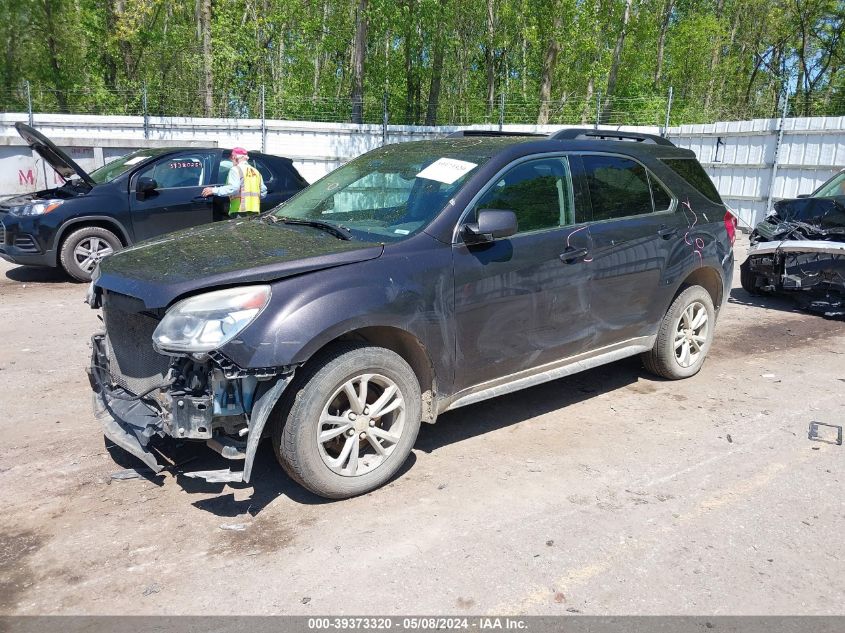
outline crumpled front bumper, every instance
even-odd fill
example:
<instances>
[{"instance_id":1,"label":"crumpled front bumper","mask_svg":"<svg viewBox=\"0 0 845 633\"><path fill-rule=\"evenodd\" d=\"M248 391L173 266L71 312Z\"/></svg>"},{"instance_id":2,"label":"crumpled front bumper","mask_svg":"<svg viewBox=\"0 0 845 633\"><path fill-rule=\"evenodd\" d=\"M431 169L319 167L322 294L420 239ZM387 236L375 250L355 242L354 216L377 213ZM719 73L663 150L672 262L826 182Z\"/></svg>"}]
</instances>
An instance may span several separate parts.
<instances>
[{"instance_id":1,"label":"crumpled front bumper","mask_svg":"<svg viewBox=\"0 0 845 633\"><path fill-rule=\"evenodd\" d=\"M845 242L832 240L776 240L757 242L749 248L747 260L742 265L744 274L748 276L745 283L750 284L755 291L780 293L792 296L803 309L831 316L845 315Z\"/></svg>"},{"instance_id":2,"label":"crumpled front bumper","mask_svg":"<svg viewBox=\"0 0 845 633\"><path fill-rule=\"evenodd\" d=\"M119 386L112 384L105 335L99 334L92 337L92 353L91 364L87 371L93 392L93 405L95 417L100 423L107 438L126 451L141 460L156 473L160 472L164 467L151 449L151 442L155 436L168 436L173 427L171 414L152 395L141 398ZM256 399L249 415L243 471L233 471L226 469L184 474L216 482L249 482L254 459L269 416L293 376L291 372L280 375L266 391ZM214 440L208 440L211 447Z\"/></svg>"},{"instance_id":3,"label":"crumpled front bumper","mask_svg":"<svg viewBox=\"0 0 845 633\"><path fill-rule=\"evenodd\" d=\"M105 436L129 453L140 459L157 474L163 467L149 448L150 442L154 436L163 434L164 426L164 412L153 405L149 399L140 399L124 389L110 385L108 356L105 349L105 335L94 335L92 339L92 356L88 374L93 392L93 408L95 417L103 428Z\"/></svg>"}]
</instances>

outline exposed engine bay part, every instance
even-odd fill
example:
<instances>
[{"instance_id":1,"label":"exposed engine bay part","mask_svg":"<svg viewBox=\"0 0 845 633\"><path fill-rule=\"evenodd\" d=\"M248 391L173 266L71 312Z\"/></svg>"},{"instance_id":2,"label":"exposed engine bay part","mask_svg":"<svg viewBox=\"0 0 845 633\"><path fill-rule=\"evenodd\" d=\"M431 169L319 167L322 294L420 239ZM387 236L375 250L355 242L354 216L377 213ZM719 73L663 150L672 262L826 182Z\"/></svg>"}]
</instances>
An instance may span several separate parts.
<instances>
[{"instance_id":1,"label":"exposed engine bay part","mask_svg":"<svg viewBox=\"0 0 845 633\"><path fill-rule=\"evenodd\" d=\"M167 436L178 439L205 440L207 445L227 459L244 461L243 472L224 471L227 477L221 480L219 471L206 471L194 474L210 481L250 481L253 461L270 413L293 376L293 368L281 368L260 377L243 372L239 378L229 378L224 370L209 358L201 361L188 357L172 357L167 372L168 382L155 393L136 394L127 387L126 380L115 376L116 371L112 364L114 353L105 335L95 335L92 339L93 349L89 377L94 394L95 413L109 439L131 454L139 458L156 473L165 468L151 448L154 438Z\"/></svg>"},{"instance_id":2,"label":"exposed engine bay part","mask_svg":"<svg viewBox=\"0 0 845 633\"><path fill-rule=\"evenodd\" d=\"M751 293L777 293L792 296L803 309L829 316L845 316L845 206L837 199L807 199L779 201L775 206L775 212L757 226L751 236L751 244L747 260L741 265L741 282L744 289Z\"/></svg>"}]
</instances>

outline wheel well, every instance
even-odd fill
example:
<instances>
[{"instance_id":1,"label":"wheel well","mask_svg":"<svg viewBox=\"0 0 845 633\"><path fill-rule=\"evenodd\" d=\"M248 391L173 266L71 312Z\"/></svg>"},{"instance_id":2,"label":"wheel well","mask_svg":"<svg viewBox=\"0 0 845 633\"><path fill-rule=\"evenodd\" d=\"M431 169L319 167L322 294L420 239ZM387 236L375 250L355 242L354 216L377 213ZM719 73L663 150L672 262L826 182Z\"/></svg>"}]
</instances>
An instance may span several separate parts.
<instances>
[{"instance_id":1,"label":"wheel well","mask_svg":"<svg viewBox=\"0 0 845 633\"><path fill-rule=\"evenodd\" d=\"M384 347L398 354L408 363L414 372L420 385L422 397L422 422L434 423L437 415L436 398L436 376L427 352L422 343L413 335L398 328L387 326L370 326L348 332L327 343L321 350L337 342L348 341L362 341L374 346Z\"/></svg>"},{"instance_id":2,"label":"wheel well","mask_svg":"<svg viewBox=\"0 0 845 633\"><path fill-rule=\"evenodd\" d=\"M90 227L99 227L114 233L120 241L122 246L125 247L128 245L128 240L122 229L114 223L103 220L84 220L74 223L65 225L60 236L58 245L56 251L60 252L68 236L78 229Z\"/></svg>"},{"instance_id":3,"label":"wheel well","mask_svg":"<svg viewBox=\"0 0 845 633\"><path fill-rule=\"evenodd\" d=\"M703 267L695 270L686 278L680 286L677 294L679 294L684 288L695 285L703 287L711 297L715 310L718 311L721 307L723 296L723 285L721 277L715 269L708 267Z\"/></svg>"}]
</instances>

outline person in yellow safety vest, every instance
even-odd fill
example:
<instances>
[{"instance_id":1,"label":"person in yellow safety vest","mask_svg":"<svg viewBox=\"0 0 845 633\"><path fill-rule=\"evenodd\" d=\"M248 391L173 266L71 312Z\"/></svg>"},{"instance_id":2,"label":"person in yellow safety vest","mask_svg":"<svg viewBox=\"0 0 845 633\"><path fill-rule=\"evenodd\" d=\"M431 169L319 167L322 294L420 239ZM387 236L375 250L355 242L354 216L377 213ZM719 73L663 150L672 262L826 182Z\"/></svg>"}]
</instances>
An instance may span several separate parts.
<instances>
[{"instance_id":1,"label":"person in yellow safety vest","mask_svg":"<svg viewBox=\"0 0 845 633\"><path fill-rule=\"evenodd\" d=\"M231 152L232 166L228 173L226 185L204 188L201 194L204 197L213 196L228 196L230 200L228 216L232 218L255 216L260 212L260 199L266 196L267 190L260 172L248 163L248 153L244 148L236 147Z\"/></svg>"}]
</instances>

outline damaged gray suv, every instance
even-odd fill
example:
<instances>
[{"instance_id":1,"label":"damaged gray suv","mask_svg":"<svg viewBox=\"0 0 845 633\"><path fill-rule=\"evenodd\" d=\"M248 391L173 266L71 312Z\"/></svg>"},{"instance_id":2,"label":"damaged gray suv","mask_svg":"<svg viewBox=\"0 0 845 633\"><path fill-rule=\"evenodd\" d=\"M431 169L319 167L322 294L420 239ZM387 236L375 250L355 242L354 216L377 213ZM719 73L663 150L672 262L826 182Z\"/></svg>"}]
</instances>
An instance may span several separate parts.
<instances>
[{"instance_id":1,"label":"damaged gray suv","mask_svg":"<svg viewBox=\"0 0 845 633\"><path fill-rule=\"evenodd\" d=\"M362 494L387 482L408 458L422 422L432 423L444 412L633 355L641 355L647 369L667 379L685 378L699 371L712 343L716 318L732 279L735 223L693 153L651 135L565 130L549 137L459 133L447 139L389 145L362 155L261 217L199 227L131 247L102 261L89 291L88 304L102 311L106 332L94 336L90 375L96 415L109 439L159 472L156 444L168 437L201 442L242 467L190 473L212 481L250 481L256 448L268 437L285 472L311 492L333 499Z\"/></svg>"}]
</instances>

